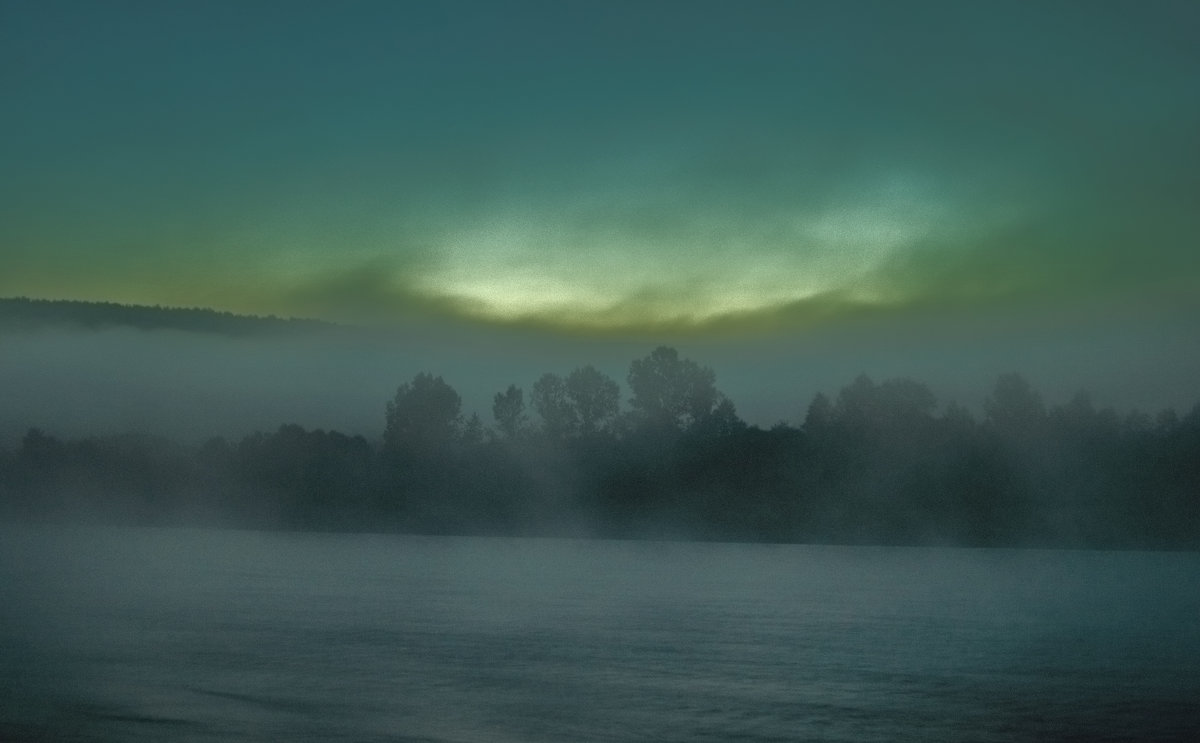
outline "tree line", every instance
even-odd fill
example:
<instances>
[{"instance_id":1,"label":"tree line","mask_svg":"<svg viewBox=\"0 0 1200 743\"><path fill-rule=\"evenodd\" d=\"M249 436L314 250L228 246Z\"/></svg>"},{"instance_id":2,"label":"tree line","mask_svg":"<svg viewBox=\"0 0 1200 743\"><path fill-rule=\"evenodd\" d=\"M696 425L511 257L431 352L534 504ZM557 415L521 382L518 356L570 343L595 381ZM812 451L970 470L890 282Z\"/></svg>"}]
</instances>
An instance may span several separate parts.
<instances>
[{"instance_id":1,"label":"tree line","mask_svg":"<svg viewBox=\"0 0 1200 743\"><path fill-rule=\"evenodd\" d=\"M69 300L47 300L16 297L0 299L0 330L11 329L27 330L48 327L66 327L92 330L121 327L142 330L174 330L235 336L297 335L332 330L336 325L318 320L247 315L202 308L169 307Z\"/></svg>"},{"instance_id":2,"label":"tree line","mask_svg":"<svg viewBox=\"0 0 1200 743\"><path fill-rule=\"evenodd\" d=\"M1200 404L1182 417L1170 409L1155 416L1096 408L1085 392L1051 408L1020 374L1002 374L983 401L981 419L957 404L942 407L926 385L907 379L872 380L862 375L833 395L816 394L800 425L751 426L741 419L709 369L664 346L629 364L627 406L622 405L620 384L592 366L540 376L528 390L513 384L494 395L490 421L463 414L460 394L440 377L425 372L402 384L384 407L384 428L378 440L289 424L232 442L216 437L195 448L140 434L62 441L33 428L13 451L0 452L0 511L9 518L53 520L86 517L135 523L208 523L245 527L461 534L552 535L878 544L1194 549L1200 546Z\"/></svg>"}]
</instances>

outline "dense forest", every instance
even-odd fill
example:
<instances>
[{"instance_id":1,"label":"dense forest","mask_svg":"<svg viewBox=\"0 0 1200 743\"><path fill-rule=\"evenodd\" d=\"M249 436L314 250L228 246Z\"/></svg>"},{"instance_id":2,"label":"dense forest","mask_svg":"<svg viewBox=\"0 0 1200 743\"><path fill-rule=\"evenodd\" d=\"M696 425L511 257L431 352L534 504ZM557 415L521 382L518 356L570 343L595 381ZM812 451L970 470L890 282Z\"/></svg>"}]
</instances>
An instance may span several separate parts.
<instances>
[{"instance_id":1,"label":"dense forest","mask_svg":"<svg viewBox=\"0 0 1200 743\"><path fill-rule=\"evenodd\" d=\"M217 437L195 448L140 434L64 441L34 428L12 450L0 452L0 511L6 518L45 521L88 519L145 524L197 523L260 528L468 534L556 535L804 542L1195 549L1200 546L1200 404L1183 416L1165 410L1155 417L1096 408L1084 392L1053 408L1018 374L1003 374L983 400L981 420L955 403L941 407L928 387L913 380L856 378L833 396L817 394L800 426L781 423L767 429L747 425L716 386L714 371L661 346L628 367L628 406L617 382L588 365L565 374L545 373L527 391L514 385L496 393L490 421L462 414L460 395L440 377L424 373L401 385L382 410L384 427L379 439L287 425L233 442Z\"/></svg>"},{"instance_id":2,"label":"dense forest","mask_svg":"<svg viewBox=\"0 0 1200 743\"><path fill-rule=\"evenodd\" d=\"M232 336L251 336L297 334L331 329L338 326L320 320L253 316L200 308L184 308L63 300L44 300L19 297L0 299L0 328L33 329L48 327L74 327L92 330L113 327L128 327L143 330L174 330L210 333Z\"/></svg>"}]
</instances>

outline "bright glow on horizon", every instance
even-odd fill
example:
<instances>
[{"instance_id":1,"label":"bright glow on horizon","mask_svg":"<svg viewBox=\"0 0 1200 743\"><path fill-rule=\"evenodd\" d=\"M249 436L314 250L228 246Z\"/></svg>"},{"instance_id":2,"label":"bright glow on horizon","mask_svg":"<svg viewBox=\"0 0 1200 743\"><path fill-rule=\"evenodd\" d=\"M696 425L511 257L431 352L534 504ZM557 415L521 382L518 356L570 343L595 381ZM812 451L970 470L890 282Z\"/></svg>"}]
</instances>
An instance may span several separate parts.
<instances>
[{"instance_id":1,"label":"bright glow on horizon","mask_svg":"<svg viewBox=\"0 0 1200 743\"><path fill-rule=\"evenodd\" d=\"M879 302L884 293L862 289L863 279L879 272L891 258L943 226L944 211L927 198L919 198L913 188L899 189L900 178L892 178L877 190L860 195L860 203L834 206L821 211L778 215L751 227L714 209L697 213L695 230L685 237L667 236L659 239L619 223L594 224L565 217L538 220L527 216L494 219L448 237L446 247L432 251L441 258L416 283L416 290L426 297L448 299L469 314L485 319L511 321L534 318L562 326L583 325L592 327L672 323L701 324L721 318L766 311L833 293L867 303Z\"/></svg>"},{"instance_id":2,"label":"bright glow on horizon","mask_svg":"<svg viewBox=\"0 0 1200 743\"><path fill-rule=\"evenodd\" d=\"M181 3L162 13L106 4L10 3L0 28L11 114L0 119L0 295L197 306L376 325L471 321L638 333L681 327L701 332L792 328L853 317L864 304L888 313L1073 301L1126 302L1132 307L1190 297L1200 271L1194 198L1199 67L1188 34L1196 15L1186 3L1135 14L1118 8L1024 5L795 3L600 12L590 4L474 5L450 16L439 6L296 7L284 25L268 6L227 8L221 3ZM1024 53L1014 62L1010 43L1019 36Z\"/></svg>"}]
</instances>

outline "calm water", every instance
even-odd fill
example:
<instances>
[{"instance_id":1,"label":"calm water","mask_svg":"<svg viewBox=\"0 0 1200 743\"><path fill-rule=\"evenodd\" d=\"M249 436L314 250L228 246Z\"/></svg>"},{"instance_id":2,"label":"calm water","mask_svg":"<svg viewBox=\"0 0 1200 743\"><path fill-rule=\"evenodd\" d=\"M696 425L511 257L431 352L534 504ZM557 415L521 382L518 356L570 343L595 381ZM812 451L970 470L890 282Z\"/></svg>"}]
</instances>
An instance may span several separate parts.
<instances>
[{"instance_id":1,"label":"calm water","mask_svg":"<svg viewBox=\"0 0 1200 743\"><path fill-rule=\"evenodd\" d=\"M285 534L161 529L42 529L5 527L0 548L0 740L61 741L590 741L879 741L1194 740L1200 725L1200 556L1189 554L862 548Z\"/></svg>"}]
</instances>

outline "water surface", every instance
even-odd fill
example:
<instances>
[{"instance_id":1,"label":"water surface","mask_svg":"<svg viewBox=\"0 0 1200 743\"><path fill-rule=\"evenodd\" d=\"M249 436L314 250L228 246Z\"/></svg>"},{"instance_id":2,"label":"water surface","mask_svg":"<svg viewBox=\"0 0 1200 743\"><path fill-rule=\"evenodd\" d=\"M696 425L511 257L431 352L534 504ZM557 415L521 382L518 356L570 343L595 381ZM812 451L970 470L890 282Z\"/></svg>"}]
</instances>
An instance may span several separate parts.
<instances>
[{"instance_id":1,"label":"water surface","mask_svg":"<svg viewBox=\"0 0 1200 743\"><path fill-rule=\"evenodd\" d=\"M7 691L0 699L0 739L37 741L234 741L322 740L487 743L550 741L864 741L1193 740L1200 724L1200 558L1197 554L835 547L264 533L175 529L6 527L0 531L0 667Z\"/></svg>"}]
</instances>

